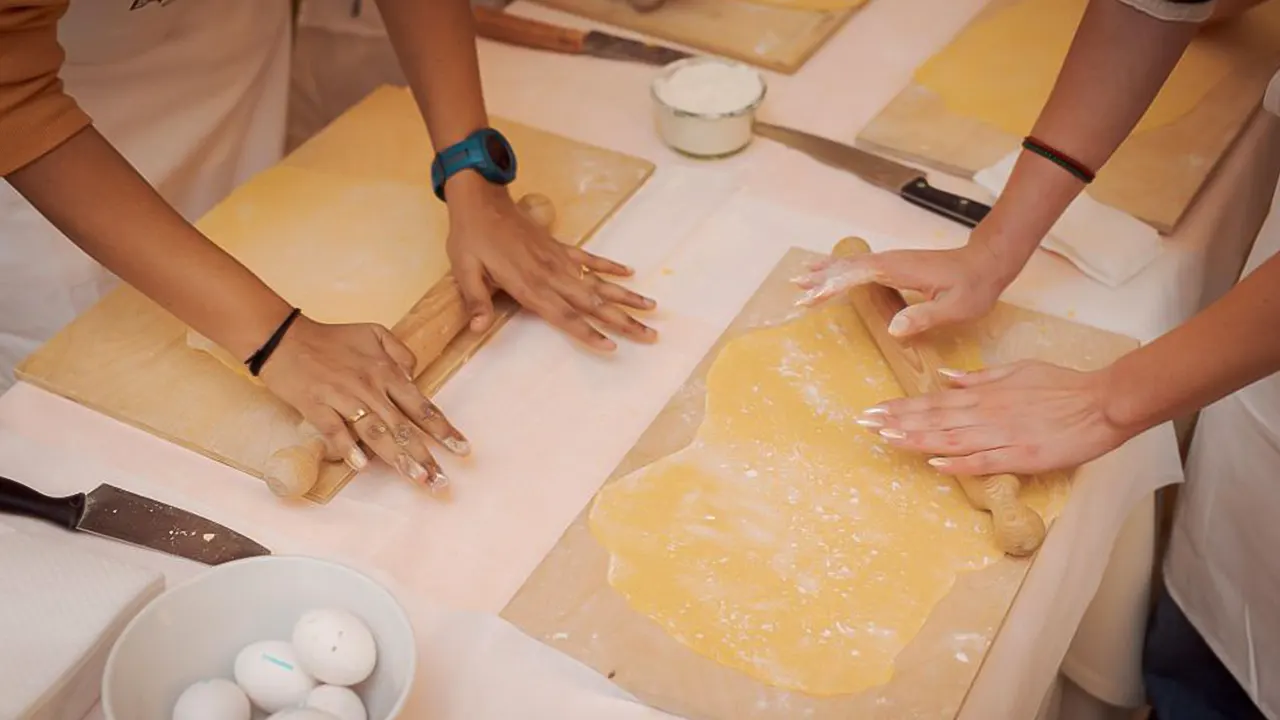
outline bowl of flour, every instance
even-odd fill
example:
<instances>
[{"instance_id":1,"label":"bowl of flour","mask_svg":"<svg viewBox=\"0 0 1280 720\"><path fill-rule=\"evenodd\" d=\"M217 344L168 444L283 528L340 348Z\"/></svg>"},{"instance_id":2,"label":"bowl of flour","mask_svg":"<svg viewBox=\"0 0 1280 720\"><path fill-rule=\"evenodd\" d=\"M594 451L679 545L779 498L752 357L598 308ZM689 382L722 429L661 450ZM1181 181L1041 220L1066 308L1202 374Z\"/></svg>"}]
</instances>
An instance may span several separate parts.
<instances>
[{"instance_id":1,"label":"bowl of flour","mask_svg":"<svg viewBox=\"0 0 1280 720\"><path fill-rule=\"evenodd\" d=\"M766 93L766 85L760 73L745 65L715 58L696 57L684 59L668 65L654 81L652 88L657 130L663 141L678 152L697 157L722 157L738 152L750 142L755 113L762 103Z\"/></svg>"}]
</instances>

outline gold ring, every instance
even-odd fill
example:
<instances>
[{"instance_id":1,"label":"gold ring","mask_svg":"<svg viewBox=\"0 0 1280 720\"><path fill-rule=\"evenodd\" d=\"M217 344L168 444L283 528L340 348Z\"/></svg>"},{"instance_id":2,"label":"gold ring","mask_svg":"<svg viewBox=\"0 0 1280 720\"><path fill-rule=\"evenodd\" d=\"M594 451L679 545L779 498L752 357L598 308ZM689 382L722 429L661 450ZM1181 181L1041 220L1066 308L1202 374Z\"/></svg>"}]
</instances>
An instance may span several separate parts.
<instances>
[{"instance_id":1,"label":"gold ring","mask_svg":"<svg viewBox=\"0 0 1280 720\"><path fill-rule=\"evenodd\" d=\"M353 425L368 415L368 410L362 407L357 410L354 414L346 418L345 419L348 425Z\"/></svg>"}]
</instances>

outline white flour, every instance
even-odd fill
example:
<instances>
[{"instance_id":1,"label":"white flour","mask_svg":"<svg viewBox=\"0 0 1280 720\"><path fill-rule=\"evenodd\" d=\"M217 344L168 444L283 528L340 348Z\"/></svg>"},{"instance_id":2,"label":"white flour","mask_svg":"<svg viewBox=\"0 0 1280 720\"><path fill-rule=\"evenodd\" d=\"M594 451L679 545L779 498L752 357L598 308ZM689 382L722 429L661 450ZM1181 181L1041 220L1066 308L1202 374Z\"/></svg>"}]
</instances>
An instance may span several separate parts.
<instances>
[{"instance_id":1,"label":"white flour","mask_svg":"<svg viewBox=\"0 0 1280 720\"><path fill-rule=\"evenodd\" d=\"M686 112L705 115L727 114L744 110L759 98L762 90L761 79L755 71L743 66L717 62L694 63L679 69L668 78L658 83L656 89L659 98L669 106Z\"/></svg>"}]
</instances>

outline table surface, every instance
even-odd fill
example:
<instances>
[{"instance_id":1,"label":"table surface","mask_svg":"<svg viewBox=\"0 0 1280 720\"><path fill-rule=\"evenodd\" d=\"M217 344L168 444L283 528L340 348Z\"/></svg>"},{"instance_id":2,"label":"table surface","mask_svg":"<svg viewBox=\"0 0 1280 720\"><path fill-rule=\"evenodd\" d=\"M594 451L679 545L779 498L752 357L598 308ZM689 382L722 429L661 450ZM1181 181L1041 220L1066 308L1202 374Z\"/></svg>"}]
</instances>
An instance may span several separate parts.
<instances>
[{"instance_id":1,"label":"table surface","mask_svg":"<svg viewBox=\"0 0 1280 720\"><path fill-rule=\"evenodd\" d=\"M379 467L366 472L327 507L278 503L257 480L21 383L0 399L0 436L6 439L0 470L26 470L23 480L51 493L89 489L105 479L205 515L258 539L278 553L305 553L345 562L388 584L424 625L433 622L426 607L499 612L789 245L828 249L843 232L860 232L876 247L945 247L963 243L964 230L846 175L761 139L734 158L713 162L691 161L664 148L653 131L648 84L655 70L644 66L538 53L481 41L480 53L490 112L655 161L655 180L594 239L591 248L637 267L636 288L655 294L663 307L653 320L664 340L654 347L624 346L612 359L588 355L534 319L519 317L438 395L439 402L477 446L472 460L440 459L455 485L452 500L438 503ZM768 74L769 96L760 118L849 141L908 80L914 67L938 49L981 8L982 0L873 1L793 78ZM969 712L974 703L993 702L1002 683L982 683L997 663L1014 668L1034 648L1049 656L1049 676L1031 675L1022 694L1038 703L1072 634L1073 623L1046 645L1040 631L1054 601L1066 622L1078 623L1129 507L1141 496L1113 475L1144 467L1150 487L1181 479L1172 429L1160 427L1099 464L1077 504L1113 508L1097 529L1079 522L1075 536L1046 544L966 706L967 717L1008 715ZM1148 341L1189 316L1209 290L1234 277L1242 251L1230 243L1210 244L1212 220L1222 213L1196 209L1154 264L1123 288L1111 289L1089 280L1062 259L1039 252L1004 299ZM1239 147L1199 204L1222 207L1254 170L1250 153ZM171 585L202 570L194 564L86 538L94 547L164 571ZM42 458L65 447L84 461L84 472L41 474ZM519 2L511 11L588 28L583 20ZM1076 586L1078 597L1054 600L1055 589ZM1081 553L1078 542L1095 542L1100 552Z\"/></svg>"}]
</instances>

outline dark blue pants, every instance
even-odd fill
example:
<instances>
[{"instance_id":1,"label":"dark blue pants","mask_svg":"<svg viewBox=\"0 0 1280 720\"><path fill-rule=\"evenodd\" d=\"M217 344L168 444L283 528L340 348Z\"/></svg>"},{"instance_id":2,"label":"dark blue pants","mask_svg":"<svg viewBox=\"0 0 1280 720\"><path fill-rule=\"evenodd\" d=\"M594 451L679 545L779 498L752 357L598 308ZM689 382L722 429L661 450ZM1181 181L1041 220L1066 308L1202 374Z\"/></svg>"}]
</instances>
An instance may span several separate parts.
<instances>
[{"instance_id":1,"label":"dark blue pants","mask_svg":"<svg viewBox=\"0 0 1280 720\"><path fill-rule=\"evenodd\" d=\"M1163 588L1149 625L1144 647L1143 672L1149 702L1153 709L1151 720L1265 720L1263 716L1231 674L1219 660L1168 593Z\"/></svg>"}]
</instances>

